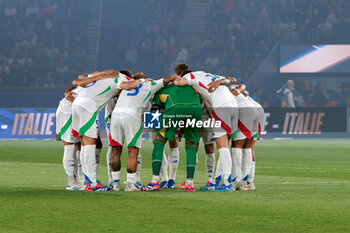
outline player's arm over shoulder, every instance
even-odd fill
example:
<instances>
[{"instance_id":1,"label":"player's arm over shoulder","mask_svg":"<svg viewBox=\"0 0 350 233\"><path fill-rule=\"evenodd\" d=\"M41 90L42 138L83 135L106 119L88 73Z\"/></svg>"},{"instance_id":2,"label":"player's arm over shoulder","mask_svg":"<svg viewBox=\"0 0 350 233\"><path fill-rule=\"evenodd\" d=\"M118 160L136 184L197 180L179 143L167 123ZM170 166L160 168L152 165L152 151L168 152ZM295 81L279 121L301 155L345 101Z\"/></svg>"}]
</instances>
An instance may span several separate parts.
<instances>
[{"instance_id":1,"label":"player's arm over shoulder","mask_svg":"<svg viewBox=\"0 0 350 233\"><path fill-rule=\"evenodd\" d=\"M91 77L80 80L81 79L75 80L73 81L73 85L84 87L93 82L96 81L108 78L114 78L117 76L113 73L109 74L103 74L95 76L95 75Z\"/></svg>"},{"instance_id":2,"label":"player's arm over shoulder","mask_svg":"<svg viewBox=\"0 0 350 233\"><path fill-rule=\"evenodd\" d=\"M75 93L73 91L74 88L75 90L76 86L70 86L72 87L68 87L65 92L65 99L69 101L69 102L73 102L75 98L74 95Z\"/></svg>"},{"instance_id":3,"label":"player's arm over shoulder","mask_svg":"<svg viewBox=\"0 0 350 233\"><path fill-rule=\"evenodd\" d=\"M178 86L182 86L189 85L189 82L187 78L181 77L183 78L177 77L173 82L174 85Z\"/></svg>"}]
</instances>

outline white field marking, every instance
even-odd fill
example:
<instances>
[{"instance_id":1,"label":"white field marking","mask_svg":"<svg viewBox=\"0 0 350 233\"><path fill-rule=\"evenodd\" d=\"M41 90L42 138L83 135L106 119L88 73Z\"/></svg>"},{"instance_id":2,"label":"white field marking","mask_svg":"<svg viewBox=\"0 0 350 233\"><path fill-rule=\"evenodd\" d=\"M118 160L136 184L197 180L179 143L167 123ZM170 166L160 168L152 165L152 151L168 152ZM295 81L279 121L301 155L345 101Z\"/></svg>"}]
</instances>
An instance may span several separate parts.
<instances>
[{"instance_id":1,"label":"white field marking","mask_svg":"<svg viewBox=\"0 0 350 233\"><path fill-rule=\"evenodd\" d=\"M273 140L280 140L278 141L283 140L291 140L295 138L291 137L286 137L284 138L273 138Z\"/></svg>"},{"instance_id":2,"label":"white field marking","mask_svg":"<svg viewBox=\"0 0 350 233\"><path fill-rule=\"evenodd\" d=\"M321 181L317 182L264 182L260 183L260 182L257 184L267 184L272 185L270 184L281 185L290 185L303 184L307 185L305 184L346 184L350 183L350 181Z\"/></svg>"},{"instance_id":3,"label":"white field marking","mask_svg":"<svg viewBox=\"0 0 350 233\"><path fill-rule=\"evenodd\" d=\"M19 172L14 172L10 171L8 172L4 171L0 171L0 173L13 174L48 174L48 172L25 172L27 171Z\"/></svg>"},{"instance_id":4,"label":"white field marking","mask_svg":"<svg viewBox=\"0 0 350 233\"><path fill-rule=\"evenodd\" d=\"M273 168L280 169L296 169L313 170L323 170L324 172L325 168L320 168L304 167L281 167L265 166L257 166L257 168L264 168L269 169ZM329 168L327 169L326 170L326 171L330 171L334 170L339 171L350 171L350 169L341 169L335 168L331 169Z\"/></svg>"},{"instance_id":5,"label":"white field marking","mask_svg":"<svg viewBox=\"0 0 350 233\"><path fill-rule=\"evenodd\" d=\"M0 165L11 165L9 164L13 165L11 164L22 165L29 165L27 164L42 166L56 166L61 163L39 163L23 162L0 162Z\"/></svg>"}]
</instances>

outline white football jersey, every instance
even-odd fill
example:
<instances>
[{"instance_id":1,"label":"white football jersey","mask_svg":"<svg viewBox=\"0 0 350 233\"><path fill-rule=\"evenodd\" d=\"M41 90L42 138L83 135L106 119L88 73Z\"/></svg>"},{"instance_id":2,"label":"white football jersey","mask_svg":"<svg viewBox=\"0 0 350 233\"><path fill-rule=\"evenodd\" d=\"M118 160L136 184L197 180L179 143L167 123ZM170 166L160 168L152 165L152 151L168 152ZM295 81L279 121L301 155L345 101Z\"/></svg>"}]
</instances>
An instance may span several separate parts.
<instances>
[{"instance_id":1,"label":"white football jersey","mask_svg":"<svg viewBox=\"0 0 350 233\"><path fill-rule=\"evenodd\" d=\"M113 97L115 98L111 98L107 103L105 107L105 119L109 119L110 118L113 111L117 102L117 97Z\"/></svg>"},{"instance_id":2,"label":"white football jersey","mask_svg":"<svg viewBox=\"0 0 350 233\"><path fill-rule=\"evenodd\" d=\"M132 79L120 73L118 77L112 78L108 78L92 82L92 83L82 88L72 105L78 105L86 109L87 111L92 112L101 111L107 102L114 96L119 93L120 89L120 83L131 80Z\"/></svg>"},{"instance_id":3,"label":"white football jersey","mask_svg":"<svg viewBox=\"0 0 350 233\"><path fill-rule=\"evenodd\" d=\"M226 86L220 86L212 93L209 92L209 83L221 79L225 77L217 75L203 72L204 71L195 71L197 72L192 72L185 75L182 77L188 79L189 85L193 87L208 104L212 107L235 107L236 105L235 100L229 90Z\"/></svg>"},{"instance_id":4,"label":"white football jersey","mask_svg":"<svg viewBox=\"0 0 350 233\"><path fill-rule=\"evenodd\" d=\"M116 105L114 109L113 113L125 113L126 117L129 116L141 117L143 109L147 104L149 99L163 87L164 87L163 83L163 79L153 81L148 81L140 84L137 88L130 90L124 90L121 92Z\"/></svg>"},{"instance_id":5,"label":"white football jersey","mask_svg":"<svg viewBox=\"0 0 350 233\"><path fill-rule=\"evenodd\" d=\"M233 95L236 100L237 104L239 108L249 107L256 108L256 105L253 103L246 97L245 97L242 93L237 96L235 96Z\"/></svg>"},{"instance_id":6,"label":"white football jersey","mask_svg":"<svg viewBox=\"0 0 350 233\"><path fill-rule=\"evenodd\" d=\"M72 102L68 101L67 99L63 98L60 102L58 108L58 110L62 112L67 114L71 114L72 112ZM72 90L74 98L75 97L76 97L80 91L81 91L82 87L78 86L76 87Z\"/></svg>"}]
</instances>

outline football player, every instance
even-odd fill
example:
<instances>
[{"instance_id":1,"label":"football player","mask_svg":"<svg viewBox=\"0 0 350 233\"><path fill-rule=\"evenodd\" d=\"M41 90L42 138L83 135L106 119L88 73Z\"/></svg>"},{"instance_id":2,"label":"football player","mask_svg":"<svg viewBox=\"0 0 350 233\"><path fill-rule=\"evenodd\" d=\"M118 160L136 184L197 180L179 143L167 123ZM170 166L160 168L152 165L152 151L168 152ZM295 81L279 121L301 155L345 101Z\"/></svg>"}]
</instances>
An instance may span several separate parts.
<instances>
[{"instance_id":1,"label":"football player","mask_svg":"<svg viewBox=\"0 0 350 233\"><path fill-rule=\"evenodd\" d=\"M137 157L142 144L142 112L148 101L159 90L170 82L174 80L176 76L169 76L159 80L154 81L149 79L142 73L138 73L133 76L135 81L140 81L140 84L135 88L131 90L124 90L121 92L112 114L109 142L112 147L112 159L111 157L112 174L114 182L114 191L120 191L120 184L116 181L120 180L120 171L121 165L120 158L124 142L127 143L129 156L127 168L127 183L124 191L139 191L139 189L135 187L135 180L137 165Z\"/></svg>"},{"instance_id":2,"label":"football player","mask_svg":"<svg viewBox=\"0 0 350 233\"><path fill-rule=\"evenodd\" d=\"M231 172L232 162L229 147L229 137L235 137L237 129L237 119L238 115L236 102L232 95L229 91L227 87L219 86L213 92L209 91L212 87L208 85L216 80L220 81L222 78L227 84L233 84L237 81L233 78L226 79L224 77L200 71L193 72L189 70L188 64L181 63L176 66L175 71L176 74L183 78L177 78L174 82L175 85L182 86L188 85L194 88L200 95L210 110L211 115L213 116L215 120L221 122L221 130L214 130L214 137L216 142L218 151L220 156L218 162L216 170L217 170L214 183L210 184L209 189L212 191L229 192L233 191L231 176ZM221 174L223 175L224 183L219 187L221 180Z\"/></svg>"},{"instance_id":3,"label":"football player","mask_svg":"<svg viewBox=\"0 0 350 233\"><path fill-rule=\"evenodd\" d=\"M96 175L96 159L95 155L96 147L96 141L98 137L98 121L97 117L99 112L104 108L106 104L112 97L116 96L121 89L132 89L138 86L141 82L136 80L130 81L130 78L118 72L111 70L105 70L107 71L93 73L89 78L82 80L76 80L72 83L83 87L78 95L75 99L72 106L72 128L73 136L81 138L82 148L85 166L86 166L86 176L87 180L85 188L86 191L105 191L106 187L97 182Z\"/></svg>"}]
</instances>

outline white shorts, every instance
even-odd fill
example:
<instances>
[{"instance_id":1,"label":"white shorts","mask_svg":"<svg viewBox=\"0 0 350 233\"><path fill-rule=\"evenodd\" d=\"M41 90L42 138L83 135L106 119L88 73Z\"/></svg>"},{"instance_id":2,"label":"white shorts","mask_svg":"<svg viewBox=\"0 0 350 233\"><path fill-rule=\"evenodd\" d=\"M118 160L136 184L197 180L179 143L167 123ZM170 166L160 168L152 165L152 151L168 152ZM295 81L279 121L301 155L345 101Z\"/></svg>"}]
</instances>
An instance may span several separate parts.
<instances>
[{"instance_id":1,"label":"white shorts","mask_svg":"<svg viewBox=\"0 0 350 233\"><path fill-rule=\"evenodd\" d=\"M84 135L92 138L96 138L97 139L99 135L98 124L98 111L93 113L88 111L84 108L78 105L73 105L72 108L72 128L73 136L76 137L80 137Z\"/></svg>"},{"instance_id":2,"label":"white shorts","mask_svg":"<svg viewBox=\"0 0 350 233\"><path fill-rule=\"evenodd\" d=\"M73 138L72 129L72 114L63 113L62 111L58 110L56 112L56 138L58 141L61 140L65 142L71 143L75 143L79 142L79 139L74 137Z\"/></svg>"},{"instance_id":3,"label":"white shorts","mask_svg":"<svg viewBox=\"0 0 350 233\"><path fill-rule=\"evenodd\" d=\"M219 129L214 128L213 131L213 138L218 138L224 136L222 135L227 135L230 137L236 137L237 132L238 116L238 108L236 107L222 107L218 108L212 108L211 111L214 119L221 122L221 128Z\"/></svg>"},{"instance_id":4,"label":"white shorts","mask_svg":"<svg viewBox=\"0 0 350 233\"><path fill-rule=\"evenodd\" d=\"M141 148L142 144L142 125L141 118L138 118L129 116L125 116L125 113L116 113L112 113L110 132L109 138L109 142L110 146L122 146L125 141L128 147L134 147Z\"/></svg>"},{"instance_id":5,"label":"white shorts","mask_svg":"<svg viewBox=\"0 0 350 233\"><path fill-rule=\"evenodd\" d=\"M259 125L258 119L258 115L257 108L255 107L244 107L239 109L239 113L238 126L237 137L233 140L242 140L247 138L250 139L256 139L259 137L258 128L258 123Z\"/></svg>"},{"instance_id":6,"label":"white shorts","mask_svg":"<svg viewBox=\"0 0 350 233\"><path fill-rule=\"evenodd\" d=\"M261 133L261 131L264 125L265 125L265 121L266 121L264 109L262 107L258 107L257 109L258 119L258 139L260 139Z\"/></svg>"}]
</instances>

